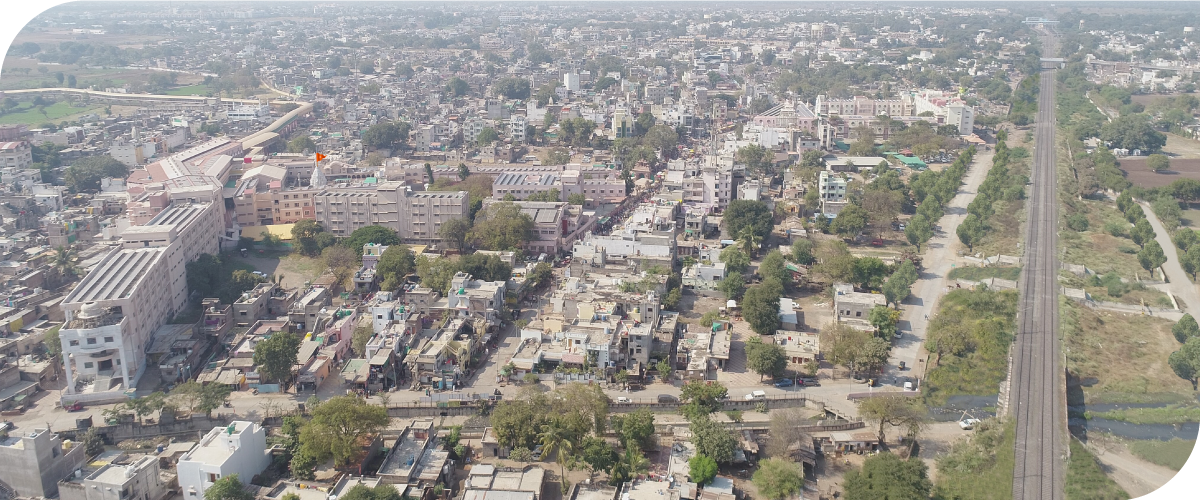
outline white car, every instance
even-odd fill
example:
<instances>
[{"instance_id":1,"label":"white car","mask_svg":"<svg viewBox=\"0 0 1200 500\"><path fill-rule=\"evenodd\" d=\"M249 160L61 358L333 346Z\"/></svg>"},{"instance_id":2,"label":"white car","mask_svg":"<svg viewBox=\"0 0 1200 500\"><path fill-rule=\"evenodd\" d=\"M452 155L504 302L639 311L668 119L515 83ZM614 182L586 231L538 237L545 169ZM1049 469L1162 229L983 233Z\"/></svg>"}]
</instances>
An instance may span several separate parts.
<instances>
[{"instance_id":1,"label":"white car","mask_svg":"<svg viewBox=\"0 0 1200 500\"><path fill-rule=\"evenodd\" d=\"M617 403L631 403L631 402L630 398L626 397L617 397Z\"/></svg>"},{"instance_id":2,"label":"white car","mask_svg":"<svg viewBox=\"0 0 1200 500\"><path fill-rule=\"evenodd\" d=\"M974 425L978 424L980 421L979 419L969 418L958 422L959 426L964 430L972 430Z\"/></svg>"},{"instance_id":3,"label":"white car","mask_svg":"<svg viewBox=\"0 0 1200 500\"><path fill-rule=\"evenodd\" d=\"M912 382L905 382L903 387L905 391L913 391L914 387Z\"/></svg>"}]
</instances>

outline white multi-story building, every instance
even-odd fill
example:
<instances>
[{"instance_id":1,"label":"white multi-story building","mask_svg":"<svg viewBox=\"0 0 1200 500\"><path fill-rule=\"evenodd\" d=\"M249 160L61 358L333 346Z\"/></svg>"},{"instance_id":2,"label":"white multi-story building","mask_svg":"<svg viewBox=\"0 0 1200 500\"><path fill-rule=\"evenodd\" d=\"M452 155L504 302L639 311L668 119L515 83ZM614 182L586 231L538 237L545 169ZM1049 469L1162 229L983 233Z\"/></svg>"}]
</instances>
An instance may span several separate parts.
<instances>
[{"instance_id":1,"label":"white multi-story building","mask_svg":"<svg viewBox=\"0 0 1200 500\"><path fill-rule=\"evenodd\" d=\"M527 139L526 134L527 120L525 115L510 115L509 124L509 135L515 143L516 142L525 143Z\"/></svg>"},{"instance_id":2,"label":"white multi-story building","mask_svg":"<svg viewBox=\"0 0 1200 500\"><path fill-rule=\"evenodd\" d=\"M29 168L32 163L32 148L28 142L22 141L6 142L0 143L0 167L15 167L19 169Z\"/></svg>"},{"instance_id":3,"label":"white multi-story building","mask_svg":"<svg viewBox=\"0 0 1200 500\"><path fill-rule=\"evenodd\" d=\"M821 171L819 175L819 181L818 188L822 202L841 202L845 200L847 192L848 182L841 176L829 171Z\"/></svg>"},{"instance_id":4,"label":"white multi-story building","mask_svg":"<svg viewBox=\"0 0 1200 500\"><path fill-rule=\"evenodd\" d=\"M564 80L564 86L568 92L578 92L580 89L580 78L578 74L574 73L566 73L563 78Z\"/></svg>"},{"instance_id":5,"label":"white multi-story building","mask_svg":"<svg viewBox=\"0 0 1200 500\"><path fill-rule=\"evenodd\" d=\"M106 255L62 301L67 324L60 330L66 376L69 383L61 398L64 403L79 401L93 403L119 401L127 398L146 367L145 351L154 332L186 307L187 289L185 265L203 253L216 254L224 225L220 203L173 204L142 226L132 226L122 234L122 246Z\"/></svg>"},{"instance_id":6,"label":"white multi-story building","mask_svg":"<svg viewBox=\"0 0 1200 500\"><path fill-rule=\"evenodd\" d=\"M267 468L271 462L271 453L266 443L266 431L261 425L246 421L234 421L228 426L215 427L195 446L181 457L177 463L178 481L184 500L203 500L206 489L218 480L231 474L237 474L240 482L247 485L253 477Z\"/></svg>"}]
</instances>

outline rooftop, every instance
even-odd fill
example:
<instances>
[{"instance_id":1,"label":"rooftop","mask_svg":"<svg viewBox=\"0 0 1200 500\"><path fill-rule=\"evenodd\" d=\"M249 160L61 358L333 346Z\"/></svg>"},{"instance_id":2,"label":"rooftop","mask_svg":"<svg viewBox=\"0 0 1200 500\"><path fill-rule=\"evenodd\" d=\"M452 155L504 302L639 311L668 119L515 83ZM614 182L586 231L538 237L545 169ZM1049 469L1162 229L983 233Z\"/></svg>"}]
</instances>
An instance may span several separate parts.
<instances>
[{"instance_id":1,"label":"rooftop","mask_svg":"<svg viewBox=\"0 0 1200 500\"><path fill-rule=\"evenodd\" d=\"M64 305L99 301L116 300L129 297L135 287L150 268L165 252L165 248L142 248L140 249L124 249L115 251L90 272L63 301Z\"/></svg>"}]
</instances>

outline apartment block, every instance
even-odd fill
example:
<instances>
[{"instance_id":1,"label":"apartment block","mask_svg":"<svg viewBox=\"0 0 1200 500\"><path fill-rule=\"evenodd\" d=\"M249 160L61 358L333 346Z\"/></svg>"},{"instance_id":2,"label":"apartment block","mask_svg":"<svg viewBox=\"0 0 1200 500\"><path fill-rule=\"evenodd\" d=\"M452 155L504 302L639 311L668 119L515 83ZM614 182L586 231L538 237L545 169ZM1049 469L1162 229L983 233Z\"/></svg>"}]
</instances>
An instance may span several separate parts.
<instances>
[{"instance_id":1,"label":"apartment block","mask_svg":"<svg viewBox=\"0 0 1200 500\"><path fill-rule=\"evenodd\" d=\"M70 475L82 465L87 458L84 448L80 446L65 449L62 438L44 428L32 430L16 433L0 440L0 463L5 464L0 469L0 480L12 489L15 496L21 498L43 497L51 498L59 494L58 482Z\"/></svg>"},{"instance_id":2,"label":"apartment block","mask_svg":"<svg viewBox=\"0 0 1200 500\"><path fill-rule=\"evenodd\" d=\"M428 243L440 240L438 232L442 224L452 219L469 217L468 197L466 191L452 192L414 192L402 182L389 181L378 184L349 187L332 187L324 189L314 194L315 219L332 234L342 237L347 236L357 229L371 225L379 225L396 230L403 239L410 242Z\"/></svg>"},{"instance_id":3,"label":"apartment block","mask_svg":"<svg viewBox=\"0 0 1200 500\"><path fill-rule=\"evenodd\" d=\"M22 141L6 142L0 143L0 167L14 167L20 169L30 168L32 164L32 148L28 142Z\"/></svg>"},{"instance_id":4,"label":"apartment block","mask_svg":"<svg viewBox=\"0 0 1200 500\"><path fill-rule=\"evenodd\" d=\"M240 482L248 486L252 478L267 468L271 462L271 452L266 443L266 430L258 424L246 421L235 421L227 426L215 427L205 435L197 445L180 457L177 465L178 481L184 500L202 500L207 489L218 480L231 474L237 474Z\"/></svg>"}]
</instances>

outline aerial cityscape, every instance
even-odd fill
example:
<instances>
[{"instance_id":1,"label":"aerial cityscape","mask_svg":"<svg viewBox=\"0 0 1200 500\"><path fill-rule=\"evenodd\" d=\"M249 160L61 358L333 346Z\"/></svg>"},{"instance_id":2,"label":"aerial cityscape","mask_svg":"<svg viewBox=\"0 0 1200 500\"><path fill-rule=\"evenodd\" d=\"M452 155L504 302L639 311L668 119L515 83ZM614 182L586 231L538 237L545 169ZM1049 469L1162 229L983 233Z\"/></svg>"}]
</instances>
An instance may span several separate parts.
<instances>
[{"instance_id":1,"label":"aerial cityscape","mask_svg":"<svg viewBox=\"0 0 1200 500\"><path fill-rule=\"evenodd\" d=\"M77 2L50 8L15 35L0 74L0 500L454 500L1125 499L1154 494L1183 469L1200 432L1200 207L1200 6L1188 3L731 3Z\"/></svg>"}]
</instances>

